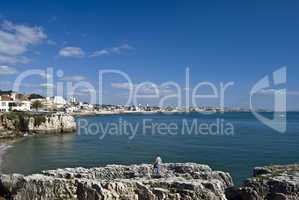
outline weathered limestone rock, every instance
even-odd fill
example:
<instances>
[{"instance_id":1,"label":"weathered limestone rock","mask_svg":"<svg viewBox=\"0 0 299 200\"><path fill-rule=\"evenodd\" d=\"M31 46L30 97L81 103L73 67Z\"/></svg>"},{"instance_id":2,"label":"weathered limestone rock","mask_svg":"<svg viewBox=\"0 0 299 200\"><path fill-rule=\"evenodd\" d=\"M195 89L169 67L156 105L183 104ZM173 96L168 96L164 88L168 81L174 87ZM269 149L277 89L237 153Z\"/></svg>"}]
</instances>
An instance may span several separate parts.
<instances>
[{"instance_id":1,"label":"weathered limestone rock","mask_svg":"<svg viewBox=\"0 0 299 200\"><path fill-rule=\"evenodd\" d=\"M170 199L179 200L183 199L222 200L226 200L224 193L225 189L233 185L231 177L228 173L217 171L213 171L207 165L203 165L192 163L171 163L167 164L163 164L161 176L152 176L152 165L133 165L129 166L117 165L109 165L105 167L101 167L88 169L82 168L72 168L44 171L42 173L28 176L16 175L1 175L2 186L0 188L2 195L8 199L11 198L18 200L29 200L33 199L48 200L58 200L62 199L71 200L140 200L155 200Z\"/></svg>"},{"instance_id":2,"label":"weathered limestone rock","mask_svg":"<svg viewBox=\"0 0 299 200\"><path fill-rule=\"evenodd\" d=\"M53 133L57 133L72 132L76 130L76 125L74 117L66 114L37 114L12 112L13 113L0 114L0 139L9 139L23 136L26 134L36 134Z\"/></svg>"},{"instance_id":3,"label":"weathered limestone rock","mask_svg":"<svg viewBox=\"0 0 299 200\"><path fill-rule=\"evenodd\" d=\"M58 133L63 132L71 132L75 130L76 128L76 124L73 116L64 114L53 114L55 115L47 116L46 115L44 122L39 124L36 123L36 119L32 117L30 118L28 126L29 131L37 133L50 133L54 132Z\"/></svg>"},{"instance_id":4,"label":"weathered limestone rock","mask_svg":"<svg viewBox=\"0 0 299 200\"><path fill-rule=\"evenodd\" d=\"M259 167L254 168L253 173L254 177L246 180L240 188L231 188L227 189L226 194L229 200L299 200L299 165L273 165L275 166Z\"/></svg>"}]
</instances>

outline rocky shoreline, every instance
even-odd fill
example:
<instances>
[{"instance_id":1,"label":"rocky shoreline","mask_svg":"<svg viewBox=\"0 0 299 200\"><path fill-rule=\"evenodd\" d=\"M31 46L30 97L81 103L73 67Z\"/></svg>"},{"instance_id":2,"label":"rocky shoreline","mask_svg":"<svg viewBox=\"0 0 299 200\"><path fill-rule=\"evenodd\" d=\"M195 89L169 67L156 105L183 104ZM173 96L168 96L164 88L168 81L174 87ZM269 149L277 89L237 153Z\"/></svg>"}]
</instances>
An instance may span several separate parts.
<instances>
[{"instance_id":1,"label":"rocky shoreline","mask_svg":"<svg viewBox=\"0 0 299 200\"><path fill-rule=\"evenodd\" d=\"M87 169L83 168L62 169L56 170L44 171L40 174L36 174L28 176L16 175L1 175L1 187L2 195L7 199L12 198L18 200L29 200L33 199L48 200L58 199L73 200L120 199L134 200L141 199L204 199L225 200L224 196L225 188L232 186L232 180L229 174L218 171L214 171L206 165L190 163L171 163L163 165L161 176L152 176L152 165L133 165L129 166L117 165L111 165L103 167Z\"/></svg>"},{"instance_id":2,"label":"rocky shoreline","mask_svg":"<svg viewBox=\"0 0 299 200\"><path fill-rule=\"evenodd\" d=\"M226 195L228 200L299 200L299 164L294 164L292 165L276 165L261 167L257 167L253 169L253 177L248 179L239 187L233 187L226 190Z\"/></svg>"},{"instance_id":3,"label":"rocky shoreline","mask_svg":"<svg viewBox=\"0 0 299 200\"><path fill-rule=\"evenodd\" d=\"M229 173L218 171L213 171L209 166L193 163L167 163L162 166L161 176L153 175L152 165L147 164L124 166L126 165L108 165L105 167L87 168L70 168L44 171L39 174L35 174L27 176L16 174L0 176L0 194L4 199L27 200L35 199L44 200L133 200L161 200L165 199L184 200L200 199L205 200L278 200L287 199L294 200L299 198L299 182L298 165L276 166L257 168L254 169L254 177L246 180L242 186L234 188L232 179Z\"/></svg>"},{"instance_id":4,"label":"rocky shoreline","mask_svg":"<svg viewBox=\"0 0 299 200\"><path fill-rule=\"evenodd\" d=\"M64 133L71 132L75 132L76 128L75 118L70 115L62 113L50 113L52 114L44 113L39 113L33 114L35 113L19 112L11 112L5 113L0 114L0 140L7 139L14 139L28 135L43 134Z\"/></svg>"}]
</instances>

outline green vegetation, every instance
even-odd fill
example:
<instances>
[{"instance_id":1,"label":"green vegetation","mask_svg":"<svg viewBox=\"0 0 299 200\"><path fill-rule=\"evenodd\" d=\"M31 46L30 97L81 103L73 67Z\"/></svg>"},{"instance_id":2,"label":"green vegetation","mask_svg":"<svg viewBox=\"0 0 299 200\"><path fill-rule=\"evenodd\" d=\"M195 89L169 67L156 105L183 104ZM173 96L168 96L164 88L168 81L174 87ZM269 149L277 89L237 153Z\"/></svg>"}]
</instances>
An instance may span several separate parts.
<instances>
[{"instance_id":1,"label":"green vegetation","mask_svg":"<svg viewBox=\"0 0 299 200\"><path fill-rule=\"evenodd\" d=\"M12 122L15 128L19 131L28 131L29 120L30 118L34 118L34 126L38 126L46 122L48 115L49 114L36 114L28 112L7 112L9 113L4 113L2 116L2 118L6 118Z\"/></svg>"},{"instance_id":2,"label":"green vegetation","mask_svg":"<svg viewBox=\"0 0 299 200\"><path fill-rule=\"evenodd\" d=\"M44 99L44 97L43 96L38 94L33 93L29 95L28 98L29 100L34 99Z\"/></svg>"},{"instance_id":3,"label":"green vegetation","mask_svg":"<svg viewBox=\"0 0 299 200\"><path fill-rule=\"evenodd\" d=\"M46 117L45 116L37 115L35 116L34 117L34 126L38 126L41 125L41 124L46 122Z\"/></svg>"},{"instance_id":4,"label":"green vegetation","mask_svg":"<svg viewBox=\"0 0 299 200\"><path fill-rule=\"evenodd\" d=\"M3 91L5 90L0 90L0 95L10 94L14 92L11 90Z\"/></svg>"},{"instance_id":5,"label":"green vegetation","mask_svg":"<svg viewBox=\"0 0 299 200\"><path fill-rule=\"evenodd\" d=\"M39 101L37 100L32 103L32 108L35 108L33 109L38 110L43 107L42 103Z\"/></svg>"},{"instance_id":6,"label":"green vegetation","mask_svg":"<svg viewBox=\"0 0 299 200\"><path fill-rule=\"evenodd\" d=\"M9 113L4 113L3 115L4 119L5 117L12 122L15 128L19 131L26 131L28 130L29 118L28 116L27 118L27 113L25 112L7 112Z\"/></svg>"}]
</instances>

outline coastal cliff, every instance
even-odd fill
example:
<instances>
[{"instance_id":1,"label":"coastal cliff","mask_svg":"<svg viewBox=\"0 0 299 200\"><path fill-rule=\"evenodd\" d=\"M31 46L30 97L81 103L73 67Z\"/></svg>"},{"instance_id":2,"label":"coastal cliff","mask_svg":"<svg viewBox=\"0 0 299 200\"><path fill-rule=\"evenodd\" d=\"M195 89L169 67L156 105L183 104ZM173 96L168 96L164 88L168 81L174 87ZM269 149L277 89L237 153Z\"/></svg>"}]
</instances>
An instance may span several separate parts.
<instances>
[{"instance_id":1,"label":"coastal cliff","mask_svg":"<svg viewBox=\"0 0 299 200\"><path fill-rule=\"evenodd\" d=\"M44 171L40 174L36 174L28 176L18 175L1 175L0 193L5 199L26 200L36 199L45 200L113 200L137 200L188 199L225 200L225 189L233 185L231 176L227 173L219 171L213 171L209 166L192 163L171 163L162 165L161 176L156 176L152 174L152 165L147 164L126 166L120 165L110 165L103 167L87 169L83 168L72 168Z\"/></svg>"},{"instance_id":2,"label":"coastal cliff","mask_svg":"<svg viewBox=\"0 0 299 200\"><path fill-rule=\"evenodd\" d=\"M34 135L34 134L57 133L72 132L76 130L76 125L74 117L66 114L35 114L23 112L12 112L0 114L0 139L10 139L24 136L26 134L30 134Z\"/></svg>"},{"instance_id":3,"label":"coastal cliff","mask_svg":"<svg viewBox=\"0 0 299 200\"><path fill-rule=\"evenodd\" d=\"M253 177L248 179L239 187L233 187L226 190L226 195L229 200L299 200L299 165L272 165L274 166L258 167L254 168L253 173Z\"/></svg>"}]
</instances>

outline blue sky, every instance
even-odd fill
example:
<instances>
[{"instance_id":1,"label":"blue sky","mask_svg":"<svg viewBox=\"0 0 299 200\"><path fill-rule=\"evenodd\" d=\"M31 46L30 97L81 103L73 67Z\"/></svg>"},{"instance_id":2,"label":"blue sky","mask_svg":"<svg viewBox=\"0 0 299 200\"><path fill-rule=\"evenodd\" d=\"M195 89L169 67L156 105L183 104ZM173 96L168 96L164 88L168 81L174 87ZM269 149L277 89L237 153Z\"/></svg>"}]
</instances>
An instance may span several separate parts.
<instances>
[{"instance_id":1,"label":"blue sky","mask_svg":"<svg viewBox=\"0 0 299 200\"><path fill-rule=\"evenodd\" d=\"M0 87L6 90L10 87L9 83L21 72L28 69L43 69L50 67L63 70L67 80L77 81L83 78L97 85L97 72L102 69L117 69L126 72L135 84L145 81L151 81L159 85L166 81L174 81L182 85L185 80L185 68L189 66L191 77L191 86L202 81L208 81L216 83L232 81L236 84L228 92L226 98L226 106L248 106L248 94L252 85L265 75L270 73L283 66L287 66L288 108L293 109L299 109L298 99L299 93L297 74L299 74L299 2L294 0L278 1L235 1L231 0L193 1L62 1L11 1L0 2L0 15L1 31L15 35L19 27L28 27L27 31L33 35L26 35L26 40L18 41L7 47L0 33L0 66L6 66L10 69L0 68L1 83ZM123 88L112 87L113 83L120 83L124 81L117 77L107 77L104 88L106 89L105 103L121 103L125 93ZM28 85L22 88L24 92L42 92L38 85L42 84L42 80L34 78L28 80ZM262 97L259 103L267 106L267 101ZM8 70L15 70L14 73Z\"/></svg>"}]
</instances>

